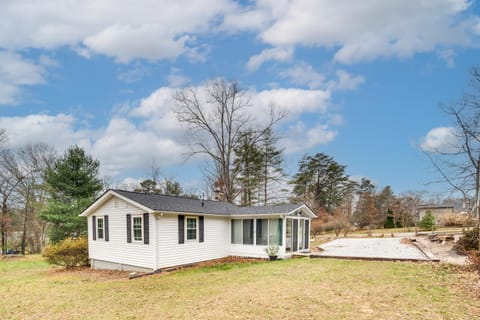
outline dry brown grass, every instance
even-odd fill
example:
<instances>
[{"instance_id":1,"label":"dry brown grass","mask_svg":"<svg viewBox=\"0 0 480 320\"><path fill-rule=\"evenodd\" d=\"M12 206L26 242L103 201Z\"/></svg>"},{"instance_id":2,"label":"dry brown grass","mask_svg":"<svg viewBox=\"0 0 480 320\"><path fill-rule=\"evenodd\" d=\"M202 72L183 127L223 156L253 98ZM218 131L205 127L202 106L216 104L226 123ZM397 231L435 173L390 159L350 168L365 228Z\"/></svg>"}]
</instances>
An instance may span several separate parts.
<instances>
[{"instance_id":1,"label":"dry brown grass","mask_svg":"<svg viewBox=\"0 0 480 320\"><path fill-rule=\"evenodd\" d=\"M480 301L474 297L470 284L479 282L478 275L458 269L427 264L321 259L294 259L272 262L250 262L219 264L186 269L176 272L129 280L126 273L80 269L64 271L49 266L39 257L19 261L0 261L0 316L6 319L471 319L480 313Z\"/></svg>"}]
</instances>

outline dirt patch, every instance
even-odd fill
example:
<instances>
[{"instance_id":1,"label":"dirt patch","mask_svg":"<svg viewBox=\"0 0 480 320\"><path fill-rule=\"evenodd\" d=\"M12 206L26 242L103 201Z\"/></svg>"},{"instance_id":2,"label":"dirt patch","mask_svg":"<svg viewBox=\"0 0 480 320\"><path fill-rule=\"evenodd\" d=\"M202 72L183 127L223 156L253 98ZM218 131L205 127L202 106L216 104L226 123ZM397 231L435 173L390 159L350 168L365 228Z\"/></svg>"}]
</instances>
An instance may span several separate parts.
<instances>
[{"instance_id":1,"label":"dirt patch","mask_svg":"<svg viewBox=\"0 0 480 320\"><path fill-rule=\"evenodd\" d=\"M462 255L453 250L453 246L460 236L461 235L455 235L455 241L448 241L444 242L432 241L426 236L418 236L414 238L418 246L423 250L431 252L441 262L445 263L449 263L459 265L467 265L467 257L464 255Z\"/></svg>"},{"instance_id":2,"label":"dirt patch","mask_svg":"<svg viewBox=\"0 0 480 320\"><path fill-rule=\"evenodd\" d=\"M205 267L212 267L231 264L246 263L258 263L266 261L266 259L256 258L248 258L242 257L230 256L228 257L211 260L185 265L171 267L162 269L160 274L170 272L172 272L184 269L197 269Z\"/></svg>"},{"instance_id":3,"label":"dirt patch","mask_svg":"<svg viewBox=\"0 0 480 320\"><path fill-rule=\"evenodd\" d=\"M102 281L123 279L127 279L130 273L129 271L109 270L93 269L89 267L75 267L70 269L59 269L51 270L49 273L53 275L76 275L84 277L88 277L91 280Z\"/></svg>"}]
</instances>

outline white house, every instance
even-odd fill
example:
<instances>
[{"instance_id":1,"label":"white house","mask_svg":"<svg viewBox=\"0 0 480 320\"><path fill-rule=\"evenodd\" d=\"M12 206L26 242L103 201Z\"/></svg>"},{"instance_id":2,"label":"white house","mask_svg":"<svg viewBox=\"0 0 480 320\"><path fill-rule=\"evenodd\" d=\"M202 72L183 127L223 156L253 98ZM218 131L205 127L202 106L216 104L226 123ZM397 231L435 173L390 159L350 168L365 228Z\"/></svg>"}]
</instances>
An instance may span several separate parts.
<instances>
[{"instance_id":1,"label":"white house","mask_svg":"<svg viewBox=\"0 0 480 320\"><path fill-rule=\"evenodd\" d=\"M292 204L262 207L239 207L229 203L155 194L148 194L116 190L109 190L88 207L81 215L88 218L88 238L90 263L93 268L145 271L153 271L168 267L188 264L230 256L257 257L268 257L264 250L269 246L279 246L278 256L285 258L296 252L308 251L310 247L310 221L316 216L306 205Z\"/></svg>"}]
</instances>

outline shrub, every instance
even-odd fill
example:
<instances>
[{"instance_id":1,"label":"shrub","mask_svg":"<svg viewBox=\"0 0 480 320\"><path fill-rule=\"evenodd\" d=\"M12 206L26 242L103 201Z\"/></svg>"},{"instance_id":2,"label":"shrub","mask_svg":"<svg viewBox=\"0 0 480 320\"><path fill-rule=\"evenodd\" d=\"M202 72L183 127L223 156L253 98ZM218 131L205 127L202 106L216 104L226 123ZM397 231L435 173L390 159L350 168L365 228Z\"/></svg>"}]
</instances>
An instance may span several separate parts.
<instances>
[{"instance_id":1,"label":"shrub","mask_svg":"<svg viewBox=\"0 0 480 320\"><path fill-rule=\"evenodd\" d=\"M266 251L267 255L273 257L273 256L277 256L279 251L279 246L270 246L266 248L265 249L265 253Z\"/></svg>"},{"instance_id":2,"label":"shrub","mask_svg":"<svg viewBox=\"0 0 480 320\"><path fill-rule=\"evenodd\" d=\"M480 251L473 250L468 252L468 261L474 270L475 270L480 273Z\"/></svg>"},{"instance_id":3,"label":"shrub","mask_svg":"<svg viewBox=\"0 0 480 320\"><path fill-rule=\"evenodd\" d=\"M467 254L469 251L476 250L478 249L479 237L479 231L478 227L476 227L471 230L467 231L465 231L463 236L459 239L457 243L455 244L454 249L456 251L463 254Z\"/></svg>"},{"instance_id":4,"label":"shrub","mask_svg":"<svg viewBox=\"0 0 480 320\"><path fill-rule=\"evenodd\" d=\"M423 217L419 222L418 225L421 229L426 230L434 230L435 222L435 218L431 212L429 211L427 211L425 215Z\"/></svg>"},{"instance_id":5,"label":"shrub","mask_svg":"<svg viewBox=\"0 0 480 320\"><path fill-rule=\"evenodd\" d=\"M58 243L47 246L43 254L46 258L48 262L54 264L58 265L63 266L68 269L77 266L85 266L89 264L88 255L88 243L87 238L82 237L75 240L68 238L63 240Z\"/></svg>"},{"instance_id":6,"label":"shrub","mask_svg":"<svg viewBox=\"0 0 480 320\"><path fill-rule=\"evenodd\" d=\"M464 214L452 213L448 213L450 214L445 214L441 216L440 221L440 225L443 226L447 227L460 226L468 225L470 221L469 216Z\"/></svg>"}]
</instances>

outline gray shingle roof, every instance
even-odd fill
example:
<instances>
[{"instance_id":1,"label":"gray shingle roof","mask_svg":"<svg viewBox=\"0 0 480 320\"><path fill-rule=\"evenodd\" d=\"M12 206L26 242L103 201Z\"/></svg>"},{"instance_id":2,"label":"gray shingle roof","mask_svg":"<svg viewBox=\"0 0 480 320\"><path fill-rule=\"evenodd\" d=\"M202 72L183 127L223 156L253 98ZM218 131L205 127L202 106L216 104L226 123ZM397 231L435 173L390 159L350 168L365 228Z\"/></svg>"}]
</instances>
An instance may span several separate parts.
<instances>
[{"instance_id":1,"label":"gray shingle roof","mask_svg":"<svg viewBox=\"0 0 480 320\"><path fill-rule=\"evenodd\" d=\"M111 190L120 195L151 209L156 211L209 214L229 216L234 215L267 214L286 214L301 207L301 204L288 204L271 206L253 207L240 207L226 202L207 200L203 200L159 194L149 194L119 190Z\"/></svg>"}]
</instances>

